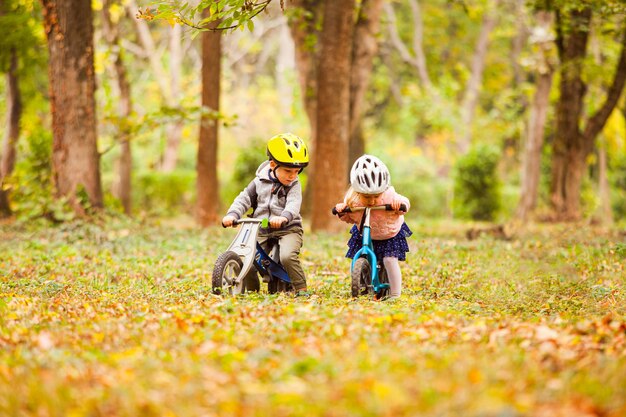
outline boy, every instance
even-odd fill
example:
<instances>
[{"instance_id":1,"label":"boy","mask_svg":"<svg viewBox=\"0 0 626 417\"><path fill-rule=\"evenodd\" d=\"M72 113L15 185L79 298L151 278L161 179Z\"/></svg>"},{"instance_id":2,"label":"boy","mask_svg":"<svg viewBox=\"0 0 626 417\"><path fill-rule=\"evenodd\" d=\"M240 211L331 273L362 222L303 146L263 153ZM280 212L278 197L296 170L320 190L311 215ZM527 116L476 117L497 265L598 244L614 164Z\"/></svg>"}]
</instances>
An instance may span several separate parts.
<instances>
[{"instance_id":1,"label":"boy","mask_svg":"<svg viewBox=\"0 0 626 417\"><path fill-rule=\"evenodd\" d=\"M268 161L264 161L257 169L256 176L242 192L234 200L222 222L225 227L231 226L234 220L241 218L249 209L253 209L252 218L269 218L270 229L260 229L259 241L266 250L264 243L270 238L278 238L280 242L280 260L292 281L296 296L308 296L306 279L298 256L303 242L303 231L300 210L302 199L301 185L297 177L308 164L309 160L308 150L302 139L292 133L283 133L270 138L267 144ZM254 269L251 274L257 274ZM253 278L247 276L246 280Z\"/></svg>"}]
</instances>

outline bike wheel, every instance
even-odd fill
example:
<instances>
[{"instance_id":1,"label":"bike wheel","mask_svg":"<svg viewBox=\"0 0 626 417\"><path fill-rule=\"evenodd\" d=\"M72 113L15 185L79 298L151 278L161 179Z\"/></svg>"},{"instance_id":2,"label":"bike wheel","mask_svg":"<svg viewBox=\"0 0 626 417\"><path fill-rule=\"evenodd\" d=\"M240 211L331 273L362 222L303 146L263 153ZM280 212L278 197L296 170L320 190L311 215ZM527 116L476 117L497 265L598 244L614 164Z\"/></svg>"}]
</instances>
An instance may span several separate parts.
<instances>
[{"instance_id":1,"label":"bike wheel","mask_svg":"<svg viewBox=\"0 0 626 417\"><path fill-rule=\"evenodd\" d=\"M212 278L212 289L213 293L218 295L223 294L239 294L243 292L243 283L235 286L235 280L241 271L243 263L238 255L231 251L226 251L217 258L213 271Z\"/></svg>"},{"instance_id":2,"label":"bike wheel","mask_svg":"<svg viewBox=\"0 0 626 417\"><path fill-rule=\"evenodd\" d=\"M371 279L371 266L369 262L366 258L360 258L355 261L354 267L351 273L351 291L352 297L362 296L372 292Z\"/></svg>"},{"instance_id":3,"label":"bike wheel","mask_svg":"<svg viewBox=\"0 0 626 417\"><path fill-rule=\"evenodd\" d=\"M389 282L388 276L386 270L383 263L382 265L382 262L379 268L379 279L380 283L384 284L388 284ZM377 292L376 295L376 299L381 300L388 297L390 294L390 288L384 288Z\"/></svg>"}]
</instances>

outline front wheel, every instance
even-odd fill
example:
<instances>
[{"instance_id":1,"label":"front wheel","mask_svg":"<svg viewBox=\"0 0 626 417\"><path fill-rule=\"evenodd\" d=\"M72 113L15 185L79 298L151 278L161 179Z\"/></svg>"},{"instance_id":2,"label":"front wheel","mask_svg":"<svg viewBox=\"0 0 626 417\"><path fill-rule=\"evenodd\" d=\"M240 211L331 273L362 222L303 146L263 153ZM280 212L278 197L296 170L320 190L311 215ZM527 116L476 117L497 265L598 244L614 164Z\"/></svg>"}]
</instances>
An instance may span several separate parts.
<instances>
[{"instance_id":1,"label":"front wheel","mask_svg":"<svg viewBox=\"0 0 626 417\"><path fill-rule=\"evenodd\" d=\"M356 297L366 295L372 292L371 279L371 266L369 262L366 258L360 258L355 261L351 274L351 291L352 297Z\"/></svg>"},{"instance_id":2,"label":"front wheel","mask_svg":"<svg viewBox=\"0 0 626 417\"><path fill-rule=\"evenodd\" d=\"M236 279L239 275L241 271L243 263L239 256L234 252L230 251L226 251L217 258L213 271L212 278L212 289L213 293L218 295L223 294L240 294L244 291L243 283L236 284Z\"/></svg>"}]
</instances>

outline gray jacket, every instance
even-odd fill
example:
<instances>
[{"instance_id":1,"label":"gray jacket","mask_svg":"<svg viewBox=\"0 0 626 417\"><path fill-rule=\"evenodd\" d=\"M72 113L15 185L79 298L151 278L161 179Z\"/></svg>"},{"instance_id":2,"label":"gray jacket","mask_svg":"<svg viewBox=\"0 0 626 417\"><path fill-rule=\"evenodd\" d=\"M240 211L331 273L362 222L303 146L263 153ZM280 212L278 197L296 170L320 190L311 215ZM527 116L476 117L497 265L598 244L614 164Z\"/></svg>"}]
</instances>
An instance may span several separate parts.
<instances>
[{"instance_id":1,"label":"gray jacket","mask_svg":"<svg viewBox=\"0 0 626 417\"><path fill-rule=\"evenodd\" d=\"M271 218L277 216L286 217L289 221L286 227L291 227L296 225L302 226L302 219L300 213L302 198L301 184L297 178L290 186L283 186L272 174L270 177L270 170L269 161L265 161L258 168L256 172L256 176L249 184L236 198L228 210L228 214L238 219L242 217L251 207L255 207L251 217L260 218Z\"/></svg>"}]
</instances>

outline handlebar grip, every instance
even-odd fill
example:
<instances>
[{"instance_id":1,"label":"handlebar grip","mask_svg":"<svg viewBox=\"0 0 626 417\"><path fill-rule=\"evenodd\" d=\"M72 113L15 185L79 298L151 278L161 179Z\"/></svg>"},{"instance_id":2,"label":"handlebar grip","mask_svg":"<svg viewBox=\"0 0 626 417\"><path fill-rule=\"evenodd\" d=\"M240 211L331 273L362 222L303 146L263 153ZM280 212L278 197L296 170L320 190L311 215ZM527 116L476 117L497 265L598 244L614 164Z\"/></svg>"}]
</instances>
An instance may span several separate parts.
<instances>
[{"instance_id":1,"label":"handlebar grip","mask_svg":"<svg viewBox=\"0 0 626 417\"><path fill-rule=\"evenodd\" d=\"M223 222L221 222L222 227L225 228L230 227L234 227L238 225L239 223L238 219L234 219L231 225L232 226L225 226Z\"/></svg>"},{"instance_id":2,"label":"handlebar grip","mask_svg":"<svg viewBox=\"0 0 626 417\"><path fill-rule=\"evenodd\" d=\"M407 207L405 204L401 204L400 207L399 211L407 213ZM385 210L388 211L394 211L394 210L391 206L391 204L385 204Z\"/></svg>"},{"instance_id":3,"label":"handlebar grip","mask_svg":"<svg viewBox=\"0 0 626 417\"><path fill-rule=\"evenodd\" d=\"M333 215L337 215L347 213L353 212L352 211L350 207L346 207L340 212L337 211L335 206L332 209L332 213Z\"/></svg>"}]
</instances>

